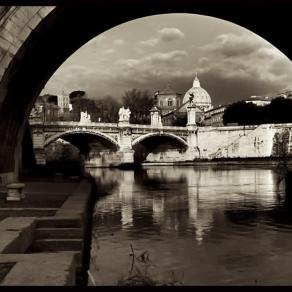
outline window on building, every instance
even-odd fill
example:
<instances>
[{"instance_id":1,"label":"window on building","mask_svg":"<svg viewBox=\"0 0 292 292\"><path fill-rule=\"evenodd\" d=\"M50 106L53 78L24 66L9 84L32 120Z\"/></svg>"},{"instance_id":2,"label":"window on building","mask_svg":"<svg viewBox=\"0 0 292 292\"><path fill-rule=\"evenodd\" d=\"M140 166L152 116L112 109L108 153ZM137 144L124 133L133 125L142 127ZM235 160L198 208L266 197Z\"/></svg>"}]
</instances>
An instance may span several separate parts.
<instances>
[{"instance_id":1,"label":"window on building","mask_svg":"<svg viewBox=\"0 0 292 292\"><path fill-rule=\"evenodd\" d=\"M160 101L160 105L162 108L163 104L163 101L161 99Z\"/></svg>"},{"instance_id":2,"label":"window on building","mask_svg":"<svg viewBox=\"0 0 292 292\"><path fill-rule=\"evenodd\" d=\"M173 100L169 99L168 102L168 106L173 106Z\"/></svg>"}]
</instances>

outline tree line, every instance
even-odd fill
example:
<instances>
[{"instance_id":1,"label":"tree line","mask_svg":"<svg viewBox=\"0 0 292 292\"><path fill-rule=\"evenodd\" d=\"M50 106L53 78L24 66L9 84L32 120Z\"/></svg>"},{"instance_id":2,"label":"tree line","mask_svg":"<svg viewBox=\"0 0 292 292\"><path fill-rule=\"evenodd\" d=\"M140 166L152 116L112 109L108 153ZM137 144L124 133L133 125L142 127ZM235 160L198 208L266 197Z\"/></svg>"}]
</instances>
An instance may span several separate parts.
<instances>
[{"instance_id":1,"label":"tree line","mask_svg":"<svg viewBox=\"0 0 292 292\"><path fill-rule=\"evenodd\" d=\"M81 111L86 112L91 115L91 121L96 122L118 122L119 117L118 113L120 108L123 106L131 109L130 123L139 124L145 124L150 123L150 109L155 105L155 98L146 90L142 91L135 88L128 91L126 91L121 101L118 100L111 96L105 96L101 98L88 98L85 91L74 91L70 93L69 97L72 104L72 113L76 120L79 120Z\"/></svg>"},{"instance_id":2,"label":"tree line","mask_svg":"<svg viewBox=\"0 0 292 292\"><path fill-rule=\"evenodd\" d=\"M120 108L123 106L131 109L130 123L137 124L150 124L150 110L156 103L155 97L146 90L143 91L135 88L125 92L121 100L119 100L109 95L99 98L89 98L85 91L80 90L71 92L69 95L70 103L72 104L72 108L71 112L66 112L60 115L56 115L57 107L56 103L57 101L57 96L51 95L46 95L46 108L50 115L54 119L80 121L81 112L87 112L91 117L91 122L102 122L107 123L114 122L118 122L119 117L118 113ZM44 100L44 96L39 99Z\"/></svg>"},{"instance_id":3,"label":"tree line","mask_svg":"<svg viewBox=\"0 0 292 292\"><path fill-rule=\"evenodd\" d=\"M292 123L292 99L288 99L281 97L279 97L274 99L268 104L261 106L255 104L251 102L248 103L244 101L237 102L232 104L227 107L224 113L223 117L223 121L224 125L232 123L236 123L239 125L253 125L275 123Z\"/></svg>"}]
</instances>

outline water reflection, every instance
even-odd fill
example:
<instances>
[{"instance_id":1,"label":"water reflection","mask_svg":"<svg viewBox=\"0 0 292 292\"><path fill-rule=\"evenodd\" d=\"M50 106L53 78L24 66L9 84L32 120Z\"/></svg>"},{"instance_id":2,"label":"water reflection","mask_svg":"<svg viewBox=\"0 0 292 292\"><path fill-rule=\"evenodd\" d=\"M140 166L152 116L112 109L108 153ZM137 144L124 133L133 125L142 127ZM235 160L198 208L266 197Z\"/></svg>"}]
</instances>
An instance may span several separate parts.
<instances>
[{"instance_id":1,"label":"water reflection","mask_svg":"<svg viewBox=\"0 0 292 292\"><path fill-rule=\"evenodd\" d=\"M115 285L122 274L127 274L129 259L129 247L132 243L139 251L148 250L154 259L159 259L156 267L155 276L164 278L169 271L183 272L184 284L253 284L261 282L263 284L292 284L292 273L287 270L272 274L266 266L267 262L288 265L292 264L284 255L292 254L291 239L291 216L285 207L284 184L277 184L277 173L272 169L259 169L232 167L221 168L217 167L149 167L141 170L89 169L91 175L95 177L99 185L100 193L107 194L99 199L95 207L94 218L92 257L98 263L98 267L93 267L92 272L100 285L105 284Z\"/></svg>"}]
</instances>

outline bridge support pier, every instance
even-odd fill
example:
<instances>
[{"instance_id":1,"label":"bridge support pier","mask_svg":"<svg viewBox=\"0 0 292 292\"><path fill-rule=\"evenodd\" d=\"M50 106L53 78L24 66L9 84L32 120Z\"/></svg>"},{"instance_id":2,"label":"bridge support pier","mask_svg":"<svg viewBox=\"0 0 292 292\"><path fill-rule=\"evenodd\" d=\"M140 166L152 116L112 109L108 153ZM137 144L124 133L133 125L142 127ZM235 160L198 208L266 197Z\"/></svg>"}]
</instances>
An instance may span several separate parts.
<instances>
[{"instance_id":1,"label":"bridge support pier","mask_svg":"<svg viewBox=\"0 0 292 292\"><path fill-rule=\"evenodd\" d=\"M43 123L39 117L36 117L35 120L30 121L30 126L35 125L31 132L32 134L32 141L34 150L35 160L37 165L46 165L46 158L44 146L45 140L44 130L44 126Z\"/></svg>"},{"instance_id":2,"label":"bridge support pier","mask_svg":"<svg viewBox=\"0 0 292 292\"><path fill-rule=\"evenodd\" d=\"M91 153L87 159L85 161L85 167L117 167L125 165L133 164L134 162L134 150L130 149L125 149L114 152L107 150Z\"/></svg>"},{"instance_id":3,"label":"bridge support pier","mask_svg":"<svg viewBox=\"0 0 292 292\"><path fill-rule=\"evenodd\" d=\"M45 150L44 148L42 149L35 149L34 151L36 163L38 165L46 165L46 159Z\"/></svg>"},{"instance_id":4,"label":"bridge support pier","mask_svg":"<svg viewBox=\"0 0 292 292\"><path fill-rule=\"evenodd\" d=\"M127 165L135 163L134 162L134 150L129 148L125 148L127 149L122 149L118 151L120 159L119 167L120 166Z\"/></svg>"},{"instance_id":5,"label":"bridge support pier","mask_svg":"<svg viewBox=\"0 0 292 292\"><path fill-rule=\"evenodd\" d=\"M187 125L188 133L187 140L188 148L186 152L185 156L188 161L191 160L191 161L195 159L200 158L200 151L198 147L198 138L197 133L198 129L197 126L193 125Z\"/></svg>"}]
</instances>

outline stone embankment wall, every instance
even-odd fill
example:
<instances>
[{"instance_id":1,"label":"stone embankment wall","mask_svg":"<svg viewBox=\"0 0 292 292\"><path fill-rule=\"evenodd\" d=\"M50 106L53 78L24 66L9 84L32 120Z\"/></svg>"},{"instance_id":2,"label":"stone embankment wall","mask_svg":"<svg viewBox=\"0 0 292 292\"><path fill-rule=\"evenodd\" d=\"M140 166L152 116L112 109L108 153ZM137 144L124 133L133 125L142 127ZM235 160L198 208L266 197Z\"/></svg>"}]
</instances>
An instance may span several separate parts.
<instances>
[{"instance_id":1,"label":"stone embankment wall","mask_svg":"<svg viewBox=\"0 0 292 292\"><path fill-rule=\"evenodd\" d=\"M167 146L162 153L152 153L147 156L146 162L165 162L188 161L195 159L206 159L210 160L215 159L232 159L237 158L241 159L248 158L271 158L292 156L292 124L262 124L264 125L250 126L214 127L205 127L199 128L194 135L196 135L196 146L193 146L193 153L190 157L189 152L181 152L179 149L175 150L167 150Z\"/></svg>"},{"instance_id":2,"label":"stone embankment wall","mask_svg":"<svg viewBox=\"0 0 292 292\"><path fill-rule=\"evenodd\" d=\"M172 143L172 141L165 141L162 143L157 140L156 147L151 146L151 153L148 154L144 148L148 146L135 148L135 157L140 157L147 158L143 162L159 163L161 162L166 163L187 162L195 160L239 159L252 158L265 158L292 157L292 124L262 124L264 125L242 126L214 127L200 127L196 129L192 129L189 133L188 141L190 141L187 149L178 143ZM96 145L90 151L84 163L85 167L103 167L118 166L125 157L125 153L123 152ZM134 150L129 149L129 163L131 161Z\"/></svg>"}]
</instances>

